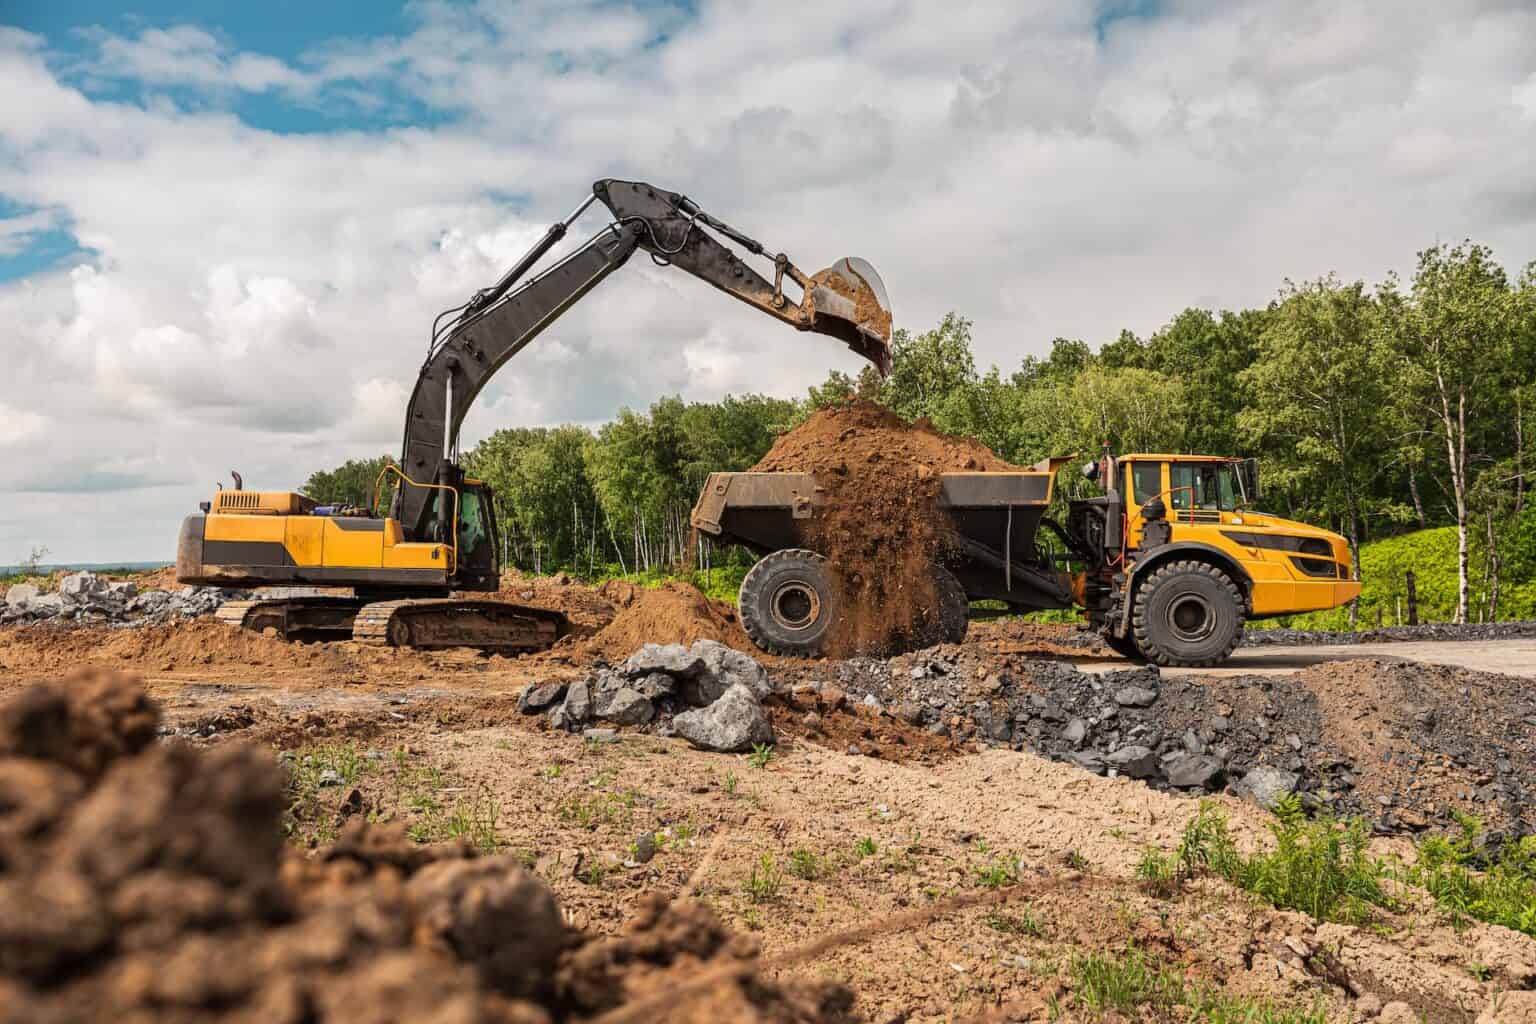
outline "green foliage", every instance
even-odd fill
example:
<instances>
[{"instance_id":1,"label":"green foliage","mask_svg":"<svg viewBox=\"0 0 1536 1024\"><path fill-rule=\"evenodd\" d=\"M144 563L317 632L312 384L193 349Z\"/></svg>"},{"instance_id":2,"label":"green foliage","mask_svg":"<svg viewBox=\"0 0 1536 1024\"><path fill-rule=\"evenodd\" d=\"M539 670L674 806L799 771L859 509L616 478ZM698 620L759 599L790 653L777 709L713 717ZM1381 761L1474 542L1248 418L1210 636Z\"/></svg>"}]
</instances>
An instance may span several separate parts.
<instances>
[{"instance_id":1,"label":"green foliage","mask_svg":"<svg viewBox=\"0 0 1536 1024\"><path fill-rule=\"evenodd\" d=\"M392 461L385 455L373 459L348 461L333 470L313 472L299 490L321 504L350 504L360 507L369 507L373 500L376 483L386 464ZM381 495L380 506L386 508L395 485L387 480L380 485Z\"/></svg>"},{"instance_id":2,"label":"green foliage","mask_svg":"<svg viewBox=\"0 0 1536 1024\"><path fill-rule=\"evenodd\" d=\"M1326 816L1308 821L1296 800L1290 800L1277 807L1277 820L1270 825L1276 841L1275 848L1244 855L1238 850L1227 829L1225 818L1212 804L1204 804L1187 827L1178 857L1181 866L1204 868L1280 907L1305 912L1317 920L1359 924L1372 918L1373 907L1392 907L1394 903L1381 884L1390 874L1385 864L1367 854L1368 830L1363 821L1341 822Z\"/></svg>"},{"instance_id":3,"label":"green foliage","mask_svg":"<svg viewBox=\"0 0 1536 1024\"><path fill-rule=\"evenodd\" d=\"M854 851L857 858L862 858L872 856L878 852L878 848L875 841L872 837L863 837L855 843Z\"/></svg>"},{"instance_id":4,"label":"green foliage","mask_svg":"<svg viewBox=\"0 0 1536 1024\"><path fill-rule=\"evenodd\" d=\"M752 768L765 769L773 759L774 753L772 745L768 744L754 744L752 752L748 757L748 762Z\"/></svg>"},{"instance_id":5,"label":"green foliage","mask_svg":"<svg viewBox=\"0 0 1536 1024\"><path fill-rule=\"evenodd\" d=\"M789 870L795 877L810 881L814 881L824 873L825 867L824 860L811 850L804 848L794 848L789 855Z\"/></svg>"},{"instance_id":6,"label":"green foliage","mask_svg":"<svg viewBox=\"0 0 1536 1024\"><path fill-rule=\"evenodd\" d=\"M1020 880L1021 862L1018 857L1006 857L1002 859L991 858L985 864L977 866L973 869L978 883L986 888L1000 888L1004 886L1017 884Z\"/></svg>"},{"instance_id":7,"label":"green foliage","mask_svg":"<svg viewBox=\"0 0 1536 1024\"><path fill-rule=\"evenodd\" d=\"M1067 965L1076 998L1087 1008L1102 1013L1113 1011L1132 1016L1141 1007L1163 1010L1181 1007L1180 1020L1205 1024L1327 1024L1326 1007L1320 1004L1308 1010L1287 1006L1262 997L1229 995L1206 986L1191 985L1182 974L1133 947L1120 954L1091 952L1073 956Z\"/></svg>"},{"instance_id":8,"label":"green foliage","mask_svg":"<svg viewBox=\"0 0 1536 1024\"><path fill-rule=\"evenodd\" d=\"M1459 835L1427 837L1418 843L1416 863L1406 872L1406 880L1425 889L1458 922L1469 918L1500 925L1536 937L1536 836L1507 842L1488 860L1480 845L1481 823L1472 817L1463 818Z\"/></svg>"}]
</instances>

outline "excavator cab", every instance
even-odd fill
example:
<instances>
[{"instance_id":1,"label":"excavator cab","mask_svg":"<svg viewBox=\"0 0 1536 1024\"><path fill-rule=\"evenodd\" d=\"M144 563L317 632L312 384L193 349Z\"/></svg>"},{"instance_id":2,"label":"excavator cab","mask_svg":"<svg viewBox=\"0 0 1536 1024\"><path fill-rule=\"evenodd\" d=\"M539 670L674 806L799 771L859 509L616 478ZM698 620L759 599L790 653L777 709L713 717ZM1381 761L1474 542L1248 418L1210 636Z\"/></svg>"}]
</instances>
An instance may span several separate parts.
<instances>
[{"instance_id":1,"label":"excavator cab","mask_svg":"<svg viewBox=\"0 0 1536 1024\"><path fill-rule=\"evenodd\" d=\"M448 584L455 590L492 592L498 589L500 573L499 558L501 547L493 492L489 484L463 475L453 467L448 467L453 478L447 485L452 490L434 490L429 500L428 537L442 544L449 545L455 550L454 570Z\"/></svg>"}]
</instances>

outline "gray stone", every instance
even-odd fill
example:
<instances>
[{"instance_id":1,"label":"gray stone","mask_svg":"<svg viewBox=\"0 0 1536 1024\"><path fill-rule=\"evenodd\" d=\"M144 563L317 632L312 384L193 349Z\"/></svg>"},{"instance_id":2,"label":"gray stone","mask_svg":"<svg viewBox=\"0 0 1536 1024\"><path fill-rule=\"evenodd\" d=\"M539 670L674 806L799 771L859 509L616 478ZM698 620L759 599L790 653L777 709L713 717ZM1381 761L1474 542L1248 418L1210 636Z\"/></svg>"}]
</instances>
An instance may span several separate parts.
<instances>
[{"instance_id":1,"label":"gray stone","mask_svg":"<svg viewBox=\"0 0 1536 1024\"><path fill-rule=\"evenodd\" d=\"M547 717L550 728L561 731L574 731L580 721L573 721L567 709L566 705L562 704L551 709Z\"/></svg>"},{"instance_id":2,"label":"gray stone","mask_svg":"<svg viewBox=\"0 0 1536 1024\"><path fill-rule=\"evenodd\" d=\"M1104 758L1095 751L1089 750L1087 751L1075 751L1067 755L1067 760L1081 768L1101 775L1105 768Z\"/></svg>"},{"instance_id":3,"label":"gray stone","mask_svg":"<svg viewBox=\"0 0 1536 1024\"><path fill-rule=\"evenodd\" d=\"M1206 744L1192 728L1185 731L1182 737L1182 743L1184 747L1190 754L1201 755L1206 753Z\"/></svg>"},{"instance_id":4,"label":"gray stone","mask_svg":"<svg viewBox=\"0 0 1536 1024\"><path fill-rule=\"evenodd\" d=\"M541 684L531 684L524 689L518 700L518 710L524 714L537 714L564 698L569 684L565 680Z\"/></svg>"},{"instance_id":5,"label":"gray stone","mask_svg":"<svg viewBox=\"0 0 1536 1024\"><path fill-rule=\"evenodd\" d=\"M57 616L65 610L65 600L56 593L41 594L27 603L27 611L32 615L43 618Z\"/></svg>"},{"instance_id":6,"label":"gray stone","mask_svg":"<svg viewBox=\"0 0 1536 1024\"><path fill-rule=\"evenodd\" d=\"M1296 773L1269 766L1259 766L1250 770L1234 788L1242 796L1267 809L1273 809L1281 799L1295 791L1300 780Z\"/></svg>"},{"instance_id":7,"label":"gray stone","mask_svg":"<svg viewBox=\"0 0 1536 1024\"><path fill-rule=\"evenodd\" d=\"M750 688L738 683L707 707L678 714L673 721L677 733L697 748L722 752L742 752L751 750L754 745L772 743L774 738L772 727L758 700Z\"/></svg>"},{"instance_id":8,"label":"gray stone","mask_svg":"<svg viewBox=\"0 0 1536 1024\"><path fill-rule=\"evenodd\" d=\"M872 694L867 694L863 699L861 703L866 706L878 709L881 707L880 701Z\"/></svg>"},{"instance_id":9,"label":"gray stone","mask_svg":"<svg viewBox=\"0 0 1536 1024\"><path fill-rule=\"evenodd\" d=\"M136 583L132 581L116 581L108 584L108 591L121 601L126 602L138 596L138 588Z\"/></svg>"},{"instance_id":10,"label":"gray stone","mask_svg":"<svg viewBox=\"0 0 1536 1024\"><path fill-rule=\"evenodd\" d=\"M1128 745L1112 752L1105 756L1105 763L1130 778L1141 779L1152 777L1158 770L1158 760L1153 750L1145 746L1137 745Z\"/></svg>"},{"instance_id":11,"label":"gray stone","mask_svg":"<svg viewBox=\"0 0 1536 1024\"><path fill-rule=\"evenodd\" d=\"M344 783L344 778L341 773L333 769L325 769L319 774L317 782L321 788L338 786Z\"/></svg>"},{"instance_id":12,"label":"gray stone","mask_svg":"<svg viewBox=\"0 0 1536 1024\"><path fill-rule=\"evenodd\" d=\"M1076 747L1081 745L1085 739L1088 731L1087 723L1082 718L1073 718L1062 732L1062 739Z\"/></svg>"},{"instance_id":13,"label":"gray stone","mask_svg":"<svg viewBox=\"0 0 1536 1024\"><path fill-rule=\"evenodd\" d=\"M655 857L656 847L654 836L649 832L638 837L633 845L632 857L635 862L642 864L647 863Z\"/></svg>"},{"instance_id":14,"label":"gray stone","mask_svg":"<svg viewBox=\"0 0 1536 1024\"><path fill-rule=\"evenodd\" d=\"M924 709L922 705L913 701L905 701L898 705L895 711L897 718L910 725L921 725L924 717Z\"/></svg>"},{"instance_id":15,"label":"gray stone","mask_svg":"<svg viewBox=\"0 0 1536 1024\"><path fill-rule=\"evenodd\" d=\"M1219 759L1211 756L1198 754L1178 757L1169 764L1166 771L1169 785L1178 788L1196 788L1213 789L1221 784L1225 773L1225 766Z\"/></svg>"},{"instance_id":16,"label":"gray stone","mask_svg":"<svg viewBox=\"0 0 1536 1024\"><path fill-rule=\"evenodd\" d=\"M761 701L771 693L772 687L765 668L749 655L713 640L698 640L691 647L688 652L699 659L702 665L696 676L703 704L711 703L734 685L746 685Z\"/></svg>"},{"instance_id":17,"label":"gray stone","mask_svg":"<svg viewBox=\"0 0 1536 1024\"><path fill-rule=\"evenodd\" d=\"M58 592L66 604L85 605L98 605L111 600L111 591L107 583L88 571L65 576L59 583Z\"/></svg>"},{"instance_id":18,"label":"gray stone","mask_svg":"<svg viewBox=\"0 0 1536 1024\"><path fill-rule=\"evenodd\" d=\"M662 645L647 643L625 661L620 670L625 676L634 679L656 672L663 672L676 677L693 677L703 670L704 662L700 656L681 644L670 644Z\"/></svg>"},{"instance_id":19,"label":"gray stone","mask_svg":"<svg viewBox=\"0 0 1536 1024\"><path fill-rule=\"evenodd\" d=\"M1121 707L1148 707L1157 701L1158 694L1155 690L1136 686L1126 686L1117 690L1114 695L1114 699Z\"/></svg>"},{"instance_id":20,"label":"gray stone","mask_svg":"<svg viewBox=\"0 0 1536 1024\"><path fill-rule=\"evenodd\" d=\"M598 743L619 743L619 735L615 730L606 728L589 728L582 731L583 740Z\"/></svg>"},{"instance_id":21,"label":"gray stone","mask_svg":"<svg viewBox=\"0 0 1536 1024\"><path fill-rule=\"evenodd\" d=\"M9 607L25 609L30 602L40 596L40 589L35 584L21 583L9 587L6 593L6 603Z\"/></svg>"},{"instance_id":22,"label":"gray stone","mask_svg":"<svg viewBox=\"0 0 1536 1024\"><path fill-rule=\"evenodd\" d=\"M621 689L609 699L601 713L602 718L624 725L640 725L650 721L655 716L655 709L650 699L632 688L626 687Z\"/></svg>"},{"instance_id":23,"label":"gray stone","mask_svg":"<svg viewBox=\"0 0 1536 1024\"><path fill-rule=\"evenodd\" d=\"M673 696L677 693L678 685L677 681L671 676L661 672L655 672L642 677L631 683L631 688L654 701L659 698Z\"/></svg>"},{"instance_id":24,"label":"gray stone","mask_svg":"<svg viewBox=\"0 0 1536 1024\"><path fill-rule=\"evenodd\" d=\"M572 684L568 687L562 709L567 722L577 724L584 722L592 716L591 683L585 679Z\"/></svg>"}]
</instances>

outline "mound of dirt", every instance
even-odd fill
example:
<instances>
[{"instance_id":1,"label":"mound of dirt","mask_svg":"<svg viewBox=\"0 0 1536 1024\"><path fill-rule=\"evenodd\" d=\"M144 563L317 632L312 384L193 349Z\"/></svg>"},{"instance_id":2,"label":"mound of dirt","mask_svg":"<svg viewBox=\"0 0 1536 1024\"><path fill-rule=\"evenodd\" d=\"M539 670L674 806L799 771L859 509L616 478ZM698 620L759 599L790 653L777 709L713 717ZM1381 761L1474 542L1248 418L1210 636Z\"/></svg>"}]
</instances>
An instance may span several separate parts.
<instances>
[{"instance_id":1,"label":"mound of dirt","mask_svg":"<svg viewBox=\"0 0 1536 1024\"><path fill-rule=\"evenodd\" d=\"M282 774L266 753L233 744L209 750L154 744L159 714L132 676L91 672L27 690L0 710L0 1022L99 1020L328 1022L531 1022L586 1019L665 992L706 970L722 976L697 999L670 1007L676 1020L832 1021L845 1019L853 996L837 984L775 984L757 974L755 943L729 933L707 908L653 897L621 935L599 938L568 929L551 890L509 857L477 857L465 846L422 848L395 831L350 818L336 844L310 859L284 848L279 825L286 799Z\"/></svg>"},{"instance_id":2,"label":"mound of dirt","mask_svg":"<svg viewBox=\"0 0 1536 1024\"><path fill-rule=\"evenodd\" d=\"M711 600L690 583L672 582L656 588L644 588L622 581L607 581L596 592L618 610L611 622L585 645L584 652L588 655L614 661L624 658L647 643L661 644L678 643L687 645L702 639L713 640L743 651L756 652L755 647L740 626L734 608L723 602Z\"/></svg>"},{"instance_id":3,"label":"mound of dirt","mask_svg":"<svg viewBox=\"0 0 1536 1024\"><path fill-rule=\"evenodd\" d=\"M839 569L845 589L827 653L833 656L886 652L909 645L909 640L934 640L939 610L932 570L950 544L947 519L938 507L941 472L1020 470L975 441L941 434L926 420L909 423L882 406L864 399L817 411L807 421L779 438L753 472L814 472L826 504L809 523L803 544L828 558Z\"/></svg>"},{"instance_id":4,"label":"mound of dirt","mask_svg":"<svg viewBox=\"0 0 1536 1024\"><path fill-rule=\"evenodd\" d=\"M563 612L571 624L573 635L584 636L597 632L611 622L615 614L614 605L594 588L574 580L564 574L549 576L524 575L516 570L502 573L499 592L488 596L495 599Z\"/></svg>"}]
</instances>

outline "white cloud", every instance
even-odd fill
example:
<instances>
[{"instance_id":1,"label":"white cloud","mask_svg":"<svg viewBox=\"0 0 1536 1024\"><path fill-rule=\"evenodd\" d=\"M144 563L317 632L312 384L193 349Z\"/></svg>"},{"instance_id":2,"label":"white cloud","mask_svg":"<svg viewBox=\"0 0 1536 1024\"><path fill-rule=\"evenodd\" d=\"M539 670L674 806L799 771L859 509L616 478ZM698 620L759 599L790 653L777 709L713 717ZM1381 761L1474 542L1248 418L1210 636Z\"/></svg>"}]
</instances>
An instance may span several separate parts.
<instances>
[{"instance_id":1,"label":"white cloud","mask_svg":"<svg viewBox=\"0 0 1536 1024\"><path fill-rule=\"evenodd\" d=\"M77 491L65 517L50 500L16 494L0 530L0 552L42 542L67 559L167 555L178 518L233 467L255 486L295 486L313 469L392 449L433 315L491 281L601 176L638 177L684 193L811 271L845 254L868 257L886 278L900 325L923 329L952 307L975 319L979 359L1012 366L1059 335L1104 342L1126 327L1148 333L1192 302L1238 307L1267 301L1283 279L1327 272L1376 279L1432 240L1476 236L1512 265L1529 260L1536 201L1521 160L1536 147L1536 13L1519 5L1469 0L1380 12L1366 2L1170 2L1154 16L1116 19L1099 39L1092 0L954 5L858 0L806 12L767 0L707 0L691 18L679 10L537 2L413 5L414 28L399 37L334 40L291 62L240 49L238 39L185 25L89 34L83 57L56 56L59 41L0 28L0 193L41 212L0 222L0 254L40 228L68 224L94 261L0 287L0 359L8 371L0 490ZM749 389L789 395L858 360L830 340L798 334L641 255L501 372L465 421L466 443L501 426L601 419L671 392L696 400ZM440 127L282 136L245 125L227 110L242 95L264 95L334 115L430 107L453 116ZM92 501L125 503L136 518L121 528L93 527ZM105 80L142 85L146 106L90 98Z\"/></svg>"}]
</instances>

